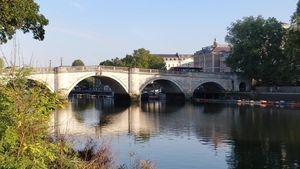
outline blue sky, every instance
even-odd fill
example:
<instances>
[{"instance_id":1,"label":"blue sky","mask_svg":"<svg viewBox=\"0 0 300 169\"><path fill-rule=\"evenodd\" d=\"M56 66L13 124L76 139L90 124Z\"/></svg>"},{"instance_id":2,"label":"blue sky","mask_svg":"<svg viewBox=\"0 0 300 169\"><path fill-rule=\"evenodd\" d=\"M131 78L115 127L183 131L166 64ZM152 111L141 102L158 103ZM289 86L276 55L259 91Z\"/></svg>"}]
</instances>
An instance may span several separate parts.
<instances>
[{"instance_id":1,"label":"blue sky","mask_svg":"<svg viewBox=\"0 0 300 169\"><path fill-rule=\"evenodd\" d=\"M40 10L49 20L49 24L46 28L45 40L41 42L32 39L32 34L23 35L22 33L18 33L16 38L19 50L18 54L27 65L31 61L32 66L48 66L50 59L53 66L58 66L62 56L64 65L70 65L74 59L80 59L84 61L86 65L95 65L104 60L117 57L123 57L127 54L131 54L134 49L145 48L149 50L153 53L175 53L192 54L203 47L212 44L215 37L219 42L224 42L224 38L227 33L227 28L233 22L244 17L261 15L265 17L274 17L283 22L288 22L296 7L297 0L204 0L35 0L40 6ZM11 56L12 46L12 41L1 47L7 58Z\"/></svg>"}]
</instances>

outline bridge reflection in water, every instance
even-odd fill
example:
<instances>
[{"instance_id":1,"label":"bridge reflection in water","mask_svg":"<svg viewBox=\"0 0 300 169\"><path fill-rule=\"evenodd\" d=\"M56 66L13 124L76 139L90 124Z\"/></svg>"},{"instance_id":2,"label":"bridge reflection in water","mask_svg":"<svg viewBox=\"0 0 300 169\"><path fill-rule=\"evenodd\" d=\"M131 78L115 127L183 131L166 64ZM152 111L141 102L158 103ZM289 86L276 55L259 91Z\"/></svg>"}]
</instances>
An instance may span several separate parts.
<instances>
[{"instance_id":1,"label":"bridge reflection in water","mask_svg":"<svg viewBox=\"0 0 300 169\"><path fill-rule=\"evenodd\" d=\"M104 139L110 139L114 150L119 153L120 163L128 163L128 154L133 151L138 154L143 159L150 159L156 162L158 168L254 168L300 168L300 136L298 130L300 126L300 110L288 108L233 107L221 105L205 105L177 104L165 102L148 102L137 105L119 105L112 100L107 100L92 98L76 98L71 100L69 105L65 109L59 110L53 114L53 118L56 125L55 128L56 134L66 134L73 143L76 148L81 149L88 140L92 138L99 142Z\"/></svg>"}]
</instances>

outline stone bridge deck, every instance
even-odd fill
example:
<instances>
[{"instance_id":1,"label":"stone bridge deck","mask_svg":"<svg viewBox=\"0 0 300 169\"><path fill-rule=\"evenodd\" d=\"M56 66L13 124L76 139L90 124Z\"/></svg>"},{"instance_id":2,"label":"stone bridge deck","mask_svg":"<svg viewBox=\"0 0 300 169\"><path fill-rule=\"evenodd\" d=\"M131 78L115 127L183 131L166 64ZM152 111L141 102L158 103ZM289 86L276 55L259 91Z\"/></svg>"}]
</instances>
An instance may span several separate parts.
<instances>
[{"instance_id":1,"label":"stone bridge deck","mask_svg":"<svg viewBox=\"0 0 300 169\"><path fill-rule=\"evenodd\" d=\"M116 94L128 94L133 98L139 97L143 89L149 84L155 82L159 83L164 88L164 92L169 93L183 93L188 100L192 96L194 91L201 85L207 83L218 85L227 91L238 91L240 83L245 83L249 89L249 84L245 80L241 79L234 73L217 73L195 72L196 73L188 72L179 72L152 69L130 68L126 67L102 66L60 66L62 67L46 68L33 68L32 74L27 78L44 83L51 91L59 93L61 97L67 97L73 88L81 81L89 77L99 77L102 83L110 86Z\"/></svg>"}]
</instances>

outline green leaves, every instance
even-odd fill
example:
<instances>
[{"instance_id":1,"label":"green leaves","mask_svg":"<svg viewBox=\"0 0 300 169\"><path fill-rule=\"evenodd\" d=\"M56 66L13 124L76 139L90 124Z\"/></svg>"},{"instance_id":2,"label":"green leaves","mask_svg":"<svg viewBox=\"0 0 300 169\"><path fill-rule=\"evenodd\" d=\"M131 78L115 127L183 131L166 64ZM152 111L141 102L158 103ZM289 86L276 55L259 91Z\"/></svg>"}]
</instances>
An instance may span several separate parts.
<instances>
[{"instance_id":1,"label":"green leaves","mask_svg":"<svg viewBox=\"0 0 300 169\"><path fill-rule=\"evenodd\" d=\"M4 67L4 61L0 56L0 72L1 74Z\"/></svg>"},{"instance_id":2,"label":"green leaves","mask_svg":"<svg viewBox=\"0 0 300 169\"><path fill-rule=\"evenodd\" d=\"M9 79L10 83L0 83L0 163L0 168L71 168L75 166L74 160L76 156L71 154L70 150L66 144L50 142L49 136L49 128L50 114L56 107L61 105L56 94L49 91L41 83L34 83L26 79L26 76L30 73L28 69L20 69L15 71Z\"/></svg>"},{"instance_id":3,"label":"green leaves","mask_svg":"<svg viewBox=\"0 0 300 169\"><path fill-rule=\"evenodd\" d=\"M22 30L24 34L25 33L32 32L33 34L33 38L38 40L42 40L44 39L45 29L44 31L44 26L48 25L48 21L43 15L39 13L39 6L32 0L0 0L0 45L1 43L5 43L10 39L11 39L18 29Z\"/></svg>"},{"instance_id":4,"label":"green leaves","mask_svg":"<svg viewBox=\"0 0 300 169\"><path fill-rule=\"evenodd\" d=\"M232 45L232 52L228 58L226 62L234 71L241 72L249 79L255 78L253 79L259 80L264 83L274 83L279 80L278 77L280 76L282 63L285 59L282 46L285 33L285 31L281 25L281 23L274 18L269 18L265 20L262 16L255 17L247 17L242 20L239 20L232 24L228 29L228 34L226 37L226 41Z\"/></svg>"},{"instance_id":5,"label":"green leaves","mask_svg":"<svg viewBox=\"0 0 300 169\"><path fill-rule=\"evenodd\" d=\"M300 1L298 1L296 10L291 19L291 26L288 30L286 37L284 46L284 50L285 54L287 57L283 71L284 71L286 75L284 78L290 82L290 83L298 85L300 84Z\"/></svg>"},{"instance_id":6,"label":"green leaves","mask_svg":"<svg viewBox=\"0 0 300 169\"><path fill-rule=\"evenodd\" d=\"M235 71L243 73L246 77L250 79L254 78L264 84L291 85L300 85L300 1L298 1L296 10L291 19L291 23L289 27L273 18L264 19L260 16L256 17L247 17L242 20L239 20L232 24L228 29L228 34L226 37L226 41L232 45L232 53L225 62Z\"/></svg>"},{"instance_id":7,"label":"green leaves","mask_svg":"<svg viewBox=\"0 0 300 169\"><path fill-rule=\"evenodd\" d=\"M100 63L100 65L113 66L135 67L139 68L154 69L166 69L164 60L160 57L155 56L150 54L150 51L147 50L143 48L137 50L136 51L135 49L132 55L126 55L126 57L121 59L117 58L111 60L107 60L103 62Z\"/></svg>"},{"instance_id":8,"label":"green leaves","mask_svg":"<svg viewBox=\"0 0 300 169\"><path fill-rule=\"evenodd\" d=\"M84 66L84 62L82 60L78 59L76 60L74 60L72 64L72 66Z\"/></svg>"}]
</instances>

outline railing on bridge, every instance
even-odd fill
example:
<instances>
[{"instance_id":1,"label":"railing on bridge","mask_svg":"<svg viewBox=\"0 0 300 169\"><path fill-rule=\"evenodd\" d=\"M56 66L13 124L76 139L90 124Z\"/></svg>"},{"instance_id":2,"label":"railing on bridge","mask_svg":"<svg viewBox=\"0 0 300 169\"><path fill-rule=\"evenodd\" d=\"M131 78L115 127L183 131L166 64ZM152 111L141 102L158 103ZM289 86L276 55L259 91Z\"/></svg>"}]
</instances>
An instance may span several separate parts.
<instances>
[{"instance_id":1,"label":"railing on bridge","mask_svg":"<svg viewBox=\"0 0 300 169\"><path fill-rule=\"evenodd\" d=\"M137 73L157 74L167 74L171 75L188 76L197 76L205 74L207 77L207 75L216 76L221 75L219 76L226 75L233 75L232 73L220 72L184 72L168 70L151 69L137 68L122 67L112 66L94 65L96 66L63 66L51 68L47 67L36 68L32 68L33 73L39 74L40 73L44 74L42 73L67 72L91 72L89 71L96 72L106 71L117 72L128 72L131 70Z\"/></svg>"},{"instance_id":2,"label":"railing on bridge","mask_svg":"<svg viewBox=\"0 0 300 169\"><path fill-rule=\"evenodd\" d=\"M32 73L54 73L54 68L46 67L41 67L37 68L29 68L32 69Z\"/></svg>"}]
</instances>

